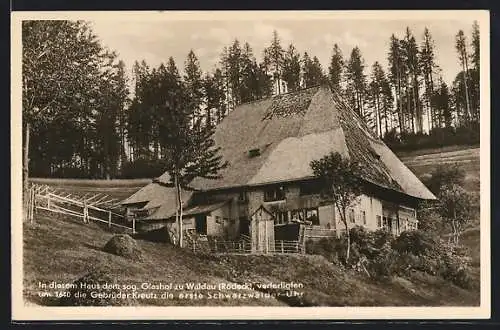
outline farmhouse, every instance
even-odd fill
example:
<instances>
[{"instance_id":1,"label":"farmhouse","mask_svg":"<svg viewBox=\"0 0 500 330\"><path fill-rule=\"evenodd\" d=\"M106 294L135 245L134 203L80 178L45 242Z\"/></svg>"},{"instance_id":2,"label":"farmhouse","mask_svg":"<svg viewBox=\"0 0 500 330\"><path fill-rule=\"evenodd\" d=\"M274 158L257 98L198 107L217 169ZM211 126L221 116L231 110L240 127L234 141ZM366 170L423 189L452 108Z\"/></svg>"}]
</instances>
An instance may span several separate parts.
<instances>
[{"instance_id":1,"label":"farmhouse","mask_svg":"<svg viewBox=\"0 0 500 330\"><path fill-rule=\"evenodd\" d=\"M236 108L218 125L214 137L216 145L220 146L223 159L229 162L229 166L221 172L222 178L217 180L198 178L193 181L189 191L182 191L184 228L200 235L237 239L240 235L261 236L264 231L266 241L289 235L289 224L295 223L314 231L339 234L345 229L334 204L321 197L319 187L310 167L310 162L334 151L358 162L362 169L361 176L365 185L363 193L349 211L349 226L361 225L371 230L386 227L396 235L403 231L417 227L416 206L419 201L436 198L418 179L365 124L351 108L345 104L336 91L327 86L319 86L240 105ZM168 187L169 175L164 174L123 202L130 216L135 216L138 230L149 230L165 226L174 234L177 227L173 225L175 210L175 190Z\"/></svg>"}]
</instances>

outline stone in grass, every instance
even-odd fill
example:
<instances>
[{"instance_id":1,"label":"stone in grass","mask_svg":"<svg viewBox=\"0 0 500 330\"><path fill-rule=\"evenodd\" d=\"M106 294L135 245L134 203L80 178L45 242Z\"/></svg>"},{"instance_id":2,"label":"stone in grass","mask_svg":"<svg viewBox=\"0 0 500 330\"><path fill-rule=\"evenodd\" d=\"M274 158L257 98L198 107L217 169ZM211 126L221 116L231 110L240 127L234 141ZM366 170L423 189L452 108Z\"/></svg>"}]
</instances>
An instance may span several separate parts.
<instances>
[{"instance_id":1,"label":"stone in grass","mask_svg":"<svg viewBox=\"0 0 500 330\"><path fill-rule=\"evenodd\" d=\"M125 306L136 305L136 300L126 297L126 292L120 290L120 286L114 281L113 276L103 268L92 268L87 274L73 282L74 285L68 290L68 294L59 299L59 306Z\"/></svg>"},{"instance_id":2,"label":"stone in grass","mask_svg":"<svg viewBox=\"0 0 500 330\"><path fill-rule=\"evenodd\" d=\"M112 237L106 244L103 249L103 251L120 256L124 257L131 260L142 260L142 252L134 239L130 236L126 234L120 234Z\"/></svg>"}]
</instances>

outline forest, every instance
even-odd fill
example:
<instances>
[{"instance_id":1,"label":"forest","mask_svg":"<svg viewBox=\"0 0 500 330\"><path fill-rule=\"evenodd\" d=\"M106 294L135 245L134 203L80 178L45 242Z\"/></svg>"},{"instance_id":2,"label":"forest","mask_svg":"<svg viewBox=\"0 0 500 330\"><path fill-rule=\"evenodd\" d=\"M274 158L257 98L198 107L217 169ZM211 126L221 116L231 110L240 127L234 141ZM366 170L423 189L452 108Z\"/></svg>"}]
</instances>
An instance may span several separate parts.
<instances>
[{"instance_id":1,"label":"forest","mask_svg":"<svg viewBox=\"0 0 500 330\"><path fill-rule=\"evenodd\" d=\"M436 47L430 30L412 31L408 28L388 36L387 63L365 63L362 49L355 47L345 55L337 44L331 45L331 58L326 69L314 54L297 49L293 44L283 45L277 32L269 36L269 43L262 54L255 54L250 43L236 39L222 49L217 67L209 72L204 72L194 51L189 49L184 63L179 64L166 54L164 63L152 68L145 60L137 60L129 72L117 54L105 47L86 21L24 21L22 27L22 71L23 87L22 96L23 136L29 136L29 174L36 177L97 178L147 178L162 174L170 157L167 129L176 119L174 114L165 115L165 108L183 108L178 114L187 115L192 121L191 130L201 126L214 127L239 104L327 83L338 91L374 132L396 151L459 144L479 144L480 56L479 27L476 21L469 31L460 30L454 35L456 59L461 68L450 86L443 80L442 72L436 60Z\"/></svg>"}]
</instances>

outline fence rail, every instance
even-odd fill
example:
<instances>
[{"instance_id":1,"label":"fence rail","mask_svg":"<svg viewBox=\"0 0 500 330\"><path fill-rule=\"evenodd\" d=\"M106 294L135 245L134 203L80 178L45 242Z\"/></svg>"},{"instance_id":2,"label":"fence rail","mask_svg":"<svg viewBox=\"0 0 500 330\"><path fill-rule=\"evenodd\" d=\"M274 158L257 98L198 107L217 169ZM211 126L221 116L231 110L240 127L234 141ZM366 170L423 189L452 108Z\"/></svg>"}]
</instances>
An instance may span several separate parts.
<instances>
[{"instance_id":1,"label":"fence rail","mask_svg":"<svg viewBox=\"0 0 500 330\"><path fill-rule=\"evenodd\" d=\"M218 254L291 254L304 253L303 245L298 241L286 241L280 240L269 244L265 252L252 247L252 243L243 238L237 241L224 241L213 239L209 239L205 240L191 240L185 246L195 252L208 252Z\"/></svg>"},{"instance_id":2,"label":"fence rail","mask_svg":"<svg viewBox=\"0 0 500 330\"><path fill-rule=\"evenodd\" d=\"M114 227L129 230L135 233L135 221L132 222L132 227L126 225L127 221L125 216L113 211L117 209L108 203L113 200L106 195L98 193L89 196L88 193L83 196L75 196L70 193L60 191L52 187L36 184L32 184L29 191L28 197L28 216L31 222L33 221L33 215L36 210L43 210L75 217L82 219L84 223L88 223L94 221L107 224L109 228ZM104 208L109 204L111 208Z\"/></svg>"}]
</instances>

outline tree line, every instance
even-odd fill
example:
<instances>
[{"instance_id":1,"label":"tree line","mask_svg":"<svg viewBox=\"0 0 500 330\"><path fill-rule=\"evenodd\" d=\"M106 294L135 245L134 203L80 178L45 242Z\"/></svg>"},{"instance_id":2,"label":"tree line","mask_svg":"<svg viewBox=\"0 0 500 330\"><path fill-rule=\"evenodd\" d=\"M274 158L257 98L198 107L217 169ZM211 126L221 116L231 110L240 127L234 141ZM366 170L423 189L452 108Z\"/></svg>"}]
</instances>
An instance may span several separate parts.
<instances>
[{"instance_id":1,"label":"tree line","mask_svg":"<svg viewBox=\"0 0 500 330\"><path fill-rule=\"evenodd\" d=\"M237 105L288 92L328 83L342 94L347 102L363 119L376 135L385 139L389 145L399 143L406 137L462 128L479 129L479 25L474 23L470 38L461 30L455 35L457 58L462 68L450 87L445 83L436 60L436 49L430 32L426 27L419 41L408 27L402 37L390 36L386 69L380 61L367 68L360 47L354 47L346 58L337 44L332 46L332 53L328 68L324 69L317 57L307 52L301 53L293 44L283 45L277 32L273 32L269 43L261 55L255 54L250 44L236 39L222 49L218 65L209 72L203 72L194 50L189 51L181 68L171 57L156 67L152 67L143 60L134 62L131 76L127 76L125 66L115 53L104 47L87 22L81 21L24 21L23 26L23 109L24 125L30 122L30 171L33 176L86 177L104 178L121 177L154 176L164 171L169 155L164 138L165 127L169 127L170 118L161 114L164 104L189 109L192 128L200 124L213 128ZM173 89L186 97L174 99L167 97Z\"/></svg>"}]
</instances>

